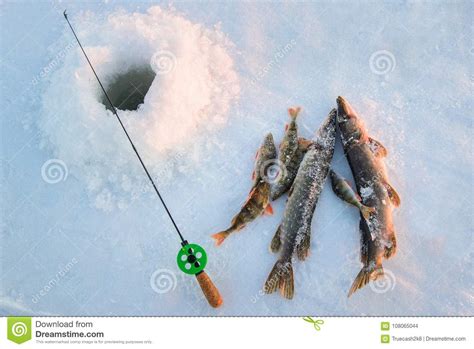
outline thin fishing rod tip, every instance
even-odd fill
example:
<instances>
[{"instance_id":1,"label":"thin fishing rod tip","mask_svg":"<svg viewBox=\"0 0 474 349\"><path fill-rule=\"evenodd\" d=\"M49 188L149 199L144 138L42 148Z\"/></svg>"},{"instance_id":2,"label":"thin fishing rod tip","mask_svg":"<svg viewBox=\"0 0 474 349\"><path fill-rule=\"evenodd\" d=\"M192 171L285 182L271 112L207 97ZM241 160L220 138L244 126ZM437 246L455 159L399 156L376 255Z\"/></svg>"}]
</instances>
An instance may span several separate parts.
<instances>
[{"instance_id":1,"label":"thin fishing rod tip","mask_svg":"<svg viewBox=\"0 0 474 349\"><path fill-rule=\"evenodd\" d=\"M63 13L64 16L67 20L67 15L66 11L68 10L65 9Z\"/></svg>"}]
</instances>

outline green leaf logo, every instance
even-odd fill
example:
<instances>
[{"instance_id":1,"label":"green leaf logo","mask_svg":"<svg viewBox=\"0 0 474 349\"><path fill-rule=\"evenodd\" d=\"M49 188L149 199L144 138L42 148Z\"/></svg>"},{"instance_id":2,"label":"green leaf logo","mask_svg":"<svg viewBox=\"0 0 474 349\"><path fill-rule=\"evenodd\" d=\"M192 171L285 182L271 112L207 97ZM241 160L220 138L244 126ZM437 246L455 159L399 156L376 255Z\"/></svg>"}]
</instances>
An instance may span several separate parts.
<instances>
[{"instance_id":1,"label":"green leaf logo","mask_svg":"<svg viewBox=\"0 0 474 349\"><path fill-rule=\"evenodd\" d=\"M8 317L7 322L7 338L11 341L20 344L25 342L31 339L31 317Z\"/></svg>"},{"instance_id":2,"label":"green leaf logo","mask_svg":"<svg viewBox=\"0 0 474 349\"><path fill-rule=\"evenodd\" d=\"M319 319L314 320L314 319L308 316L306 317L304 317L303 320L307 322L312 323L316 331L320 331L321 328L320 325L323 325L325 320Z\"/></svg>"}]
</instances>

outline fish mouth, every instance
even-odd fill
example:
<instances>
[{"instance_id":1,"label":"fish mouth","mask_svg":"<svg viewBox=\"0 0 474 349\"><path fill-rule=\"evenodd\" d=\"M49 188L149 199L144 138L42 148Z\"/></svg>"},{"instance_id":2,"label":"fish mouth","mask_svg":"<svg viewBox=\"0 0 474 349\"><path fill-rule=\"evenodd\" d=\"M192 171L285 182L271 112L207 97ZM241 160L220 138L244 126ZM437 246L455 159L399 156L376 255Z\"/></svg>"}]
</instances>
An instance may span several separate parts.
<instances>
[{"instance_id":1,"label":"fish mouth","mask_svg":"<svg viewBox=\"0 0 474 349\"><path fill-rule=\"evenodd\" d=\"M277 157L277 152L274 140L272 133L268 133L265 137L264 142L262 146L262 151L267 155L263 155L268 158L272 159Z\"/></svg>"},{"instance_id":2,"label":"fish mouth","mask_svg":"<svg viewBox=\"0 0 474 349\"><path fill-rule=\"evenodd\" d=\"M346 101L344 97L340 96L337 97L338 115L338 121L341 122L347 119L352 117L356 117L356 114L354 110L350 104Z\"/></svg>"},{"instance_id":3,"label":"fish mouth","mask_svg":"<svg viewBox=\"0 0 474 349\"><path fill-rule=\"evenodd\" d=\"M268 142L272 142L272 144L274 140L273 137L272 133L268 133L265 137L265 141Z\"/></svg>"},{"instance_id":4,"label":"fish mouth","mask_svg":"<svg viewBox=\"0 0 474 349\"><path fill-rule=\"evenodd\" d=\"M268 149L273 150L275 149L275 153L276 151L274 139L272 133L268 133L265 137L264 143L264 147Z\"/></svg>"}]
</instances>

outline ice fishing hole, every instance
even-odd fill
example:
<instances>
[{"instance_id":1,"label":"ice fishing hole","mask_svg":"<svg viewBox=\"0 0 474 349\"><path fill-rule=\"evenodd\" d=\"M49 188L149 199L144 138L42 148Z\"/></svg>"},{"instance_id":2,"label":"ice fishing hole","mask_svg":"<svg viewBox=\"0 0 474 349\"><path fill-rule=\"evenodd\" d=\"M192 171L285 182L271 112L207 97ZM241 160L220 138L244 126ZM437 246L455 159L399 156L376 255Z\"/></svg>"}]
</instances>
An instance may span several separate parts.
<instances>
[{"instance_id":1,"label":"ice fishing hole","mask_svg":"<svg viewBox=\"0 0 474 349\"><path fill-rule=\"evenodd\" d=\"M132 69L123 74L119 74L113 77L112 82L105 89L115 107L120 110L128 110L130 111L137 110L139 106L144 103L144 99L156 75L156 73L149 66L145 66ZM105 96L103 96L101 102L105 105L108 110L112 110Z\"/></svg>"}]
</instances>

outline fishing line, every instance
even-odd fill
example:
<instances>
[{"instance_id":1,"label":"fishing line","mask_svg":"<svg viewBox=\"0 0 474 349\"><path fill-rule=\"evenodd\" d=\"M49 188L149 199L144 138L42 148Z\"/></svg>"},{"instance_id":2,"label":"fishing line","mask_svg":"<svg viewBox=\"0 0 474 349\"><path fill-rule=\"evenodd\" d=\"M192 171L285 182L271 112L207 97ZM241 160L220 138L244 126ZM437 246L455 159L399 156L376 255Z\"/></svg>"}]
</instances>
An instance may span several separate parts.
<instances>
[{"instance_id":1,"label":"fishing line","mask_svg":"<svg viewBox=\"0 0 474 349\"><path fill-rule=\"evenodd\" d=\"M64 16L84 55L98 82L105 96L111 107L113 112L117 119L129 142L140 162L144 170L156 193L167 213L172 223L182 242L185 243L186 241L183 237L172 215L159 191L147 168L142 159L136 148L115 108L109 96L101 82L86 53L75 32L72 26L67 17L66 11L63 12Z\"/></svg>"},{"instance_id":2,"label":"fishing line","mask_svg":"<svg viewBox=\"0 0 474 349\"><path fill-rule=\"evenodd\" d=\"M196 244L190 244L185 240L165 202L148 170L134 144L109 96L101 82L79 39L68 18L65 10L63 14L74 36L86 59L98 82L107 100L111 107L114 114L126 136L131 146L142 166L147 176L171 221L181 241L182 248L178 251L177 261L178 267L185 273L195 275L207 300L212 307L219 307L222 303L222 298L219 292L212 282L208 275L205 273L204 268L207 263L207 256L205 250L200 246Z\"/></svg>"}]
</instances>

